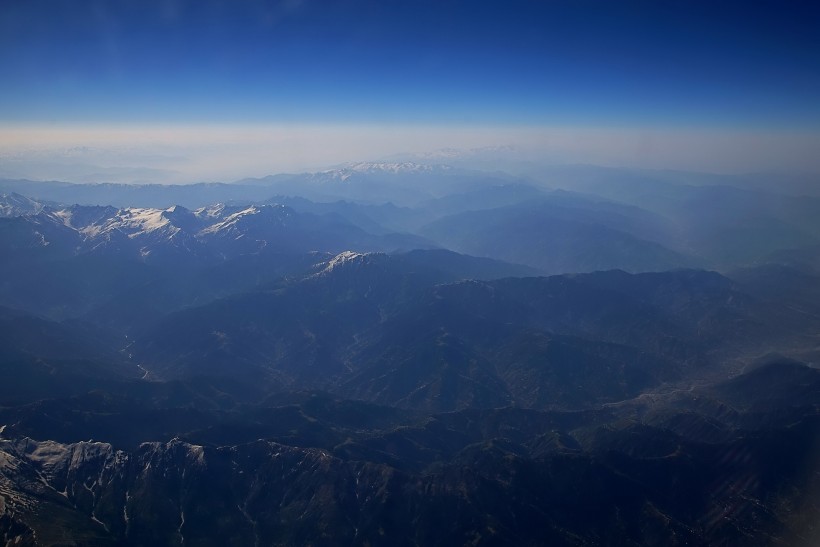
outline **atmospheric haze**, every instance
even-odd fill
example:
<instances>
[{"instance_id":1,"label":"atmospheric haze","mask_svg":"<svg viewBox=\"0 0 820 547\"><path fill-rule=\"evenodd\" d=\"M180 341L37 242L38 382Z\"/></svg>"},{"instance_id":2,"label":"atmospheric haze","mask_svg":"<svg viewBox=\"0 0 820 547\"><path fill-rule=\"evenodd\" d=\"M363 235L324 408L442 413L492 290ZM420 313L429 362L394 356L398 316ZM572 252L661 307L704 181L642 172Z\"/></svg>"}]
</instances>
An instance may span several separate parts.
<instances>
[{"instance_id":1,"label":"atmospheric haze","mask_svg":"<svg viewBox=\"0 0 820 547\"><path fill-rule=\"evenodd\" d=\"M813 133L678 129L679 130L610 128L477 126L275 124L271 125L89 125L16 125L0 129L0 177L39 180L67 180L77 182L162 183L224 182L279 173L318 171L351 161L400 159L429 162L459 161L466 166L492 170L494 160L499 167L517 169L524 165L592 164L605 166L720 173L725 174L775 173L800 174L820 172L820 137Z\"/></svg>"}]
</instances>

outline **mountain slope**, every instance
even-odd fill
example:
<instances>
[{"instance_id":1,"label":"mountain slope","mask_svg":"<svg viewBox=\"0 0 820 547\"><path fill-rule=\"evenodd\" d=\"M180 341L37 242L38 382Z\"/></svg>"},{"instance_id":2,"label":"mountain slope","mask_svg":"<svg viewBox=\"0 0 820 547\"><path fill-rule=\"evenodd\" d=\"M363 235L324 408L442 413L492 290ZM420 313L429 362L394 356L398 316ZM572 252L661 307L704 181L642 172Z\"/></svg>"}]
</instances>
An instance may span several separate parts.
<instances>
[{"instance_id":1,"label":"mountain slope","mask_svg":"<svg viewBox=\"0 0 820 547\"><path fill-rule=\"evenodd\" d=\"M318 274L173 314L137 340L133 352L142 366L163 378L188 378L199 374L224 375L273 389L326 389L350 397L391 405L435 411L517 404L539 408L582 407L629 398L662 383L730 369L738 359L784 347L811 344L812 323L784 308L751 299L725 277L710 272L686 271L633 275L617 271L581 275L457 282L441 269L407 269L407 256L342 254L329 261Z\"/></svg>"},{"instance_id":2,"label":"mountain slope","mask_svg":"<svg viewBox=\"0 0 820 547\"><path fill-rule=\"evenodd\" d=\"M636 237L625 231L607 224L605 215L597 213L545 203L539 206L529 204L460 213L440 219L422 228L420 233L456 251L477 256L486 256L510 262L530 265L548 273L585 272L610 269L623 269L629 271L657 271L694 264L693 260L652 241Z\"/></svg>"},{"instance_id":3,"label":"mountain slope","mask_svg":"<svg viewBox=\"0 0 820 547\"><path fill-rule=\"evenodd\" d=\"M810 392L783 417L782 406L760 406L753 402L768 399L753 387L785 372L779 364L713 387L659 398L639 419L626 406L591 412L540 412L512 408L462 411L421 418L393 414L378 422L354 422L351 410L372 414L376 410L309 395L292 407L269 408L272 423L300 413L324 426L348 427L327 438L327 446L304 446L310 437L289 437L287 443L261 439L237 444L205 444L177 439L148 442L123 450L101 442L62 443L0 437L0 496L3 501L0 533L24 539L36 534L38 544L177 544L181 542L205 545L339 543L390 545L489 543L501 545L653 544L684 545L782 545L807 543L816 532L817 500L808 494L820 486L814 471L820 422L817 418L818 391ZM695 414L710 419L725 432L719 440L699 440L674 430ZM808 380L816 383L817 371L792 364L781 382L784 393ZM715 410L728 403L742 405L732 414ZM711 409L700 402L705 397L715 402Z\"/></svg>"}]
</instances>

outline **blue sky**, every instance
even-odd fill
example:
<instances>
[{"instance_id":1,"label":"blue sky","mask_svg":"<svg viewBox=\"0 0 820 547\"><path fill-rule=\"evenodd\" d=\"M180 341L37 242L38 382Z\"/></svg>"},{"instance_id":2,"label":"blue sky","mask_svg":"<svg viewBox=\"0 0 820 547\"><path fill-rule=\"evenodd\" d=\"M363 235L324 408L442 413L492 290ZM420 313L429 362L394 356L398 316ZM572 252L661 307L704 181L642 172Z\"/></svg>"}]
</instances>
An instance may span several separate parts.
<instances>
[{"instance_id":1,"label":"blue sky","mask_svg":"<svg viewBox=\"0 0 820 547\"><path fill-rule=\"evenodd\" d=\"M343 161L372 160L398 153L426 153L438 147L465 148L514 145L548 161L735 172L780 169L820 172L820 10L813 1L743 2L724 1L454 0L248 0L0 0L0 176L158 182L239 178L286 170L316 169Z\"/></svg>"},{"instance_id":2,"label":"blue sky","mask_svg":"<svg viewBox=\"0 0 820 547\"><path fill-rule=\"evenodd\" d=\"M2 2L0 25L0 62L4 83L0 88L0 121L257 121L475 123L593 125L764 127L816 129L820 128L820 19L811 2L522 1L428 1L352 0L338 1L286 0L267 2L34 0Z\"/></svg>"}]
</instances>

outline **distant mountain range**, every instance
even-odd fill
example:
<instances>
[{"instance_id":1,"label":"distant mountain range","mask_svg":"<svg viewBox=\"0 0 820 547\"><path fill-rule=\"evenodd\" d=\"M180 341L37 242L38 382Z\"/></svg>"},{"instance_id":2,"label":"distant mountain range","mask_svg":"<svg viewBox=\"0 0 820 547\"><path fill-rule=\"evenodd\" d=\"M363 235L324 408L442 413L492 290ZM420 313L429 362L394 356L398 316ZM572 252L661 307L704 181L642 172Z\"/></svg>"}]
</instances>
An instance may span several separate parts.
<instances>
[{"instance_id":1,"label":"distant mountain range","mask_svg":"<svg viewBox=\"0 0 820 547\"><path fill-rule=\"evenodd\" d=\"M109 205L122 209L168 209L178 205L196 211L219 202L244 209L253 205L284 205L299 213L335 215L371 234L407 233L433 240L429 242L452 250L529 265L545 273L564 273L619 268L629 271L654 271L678 267L704 267L725 270L769 261L774 253L820 245L820 200L815 197L797 197L760 189L760 180L743 189L728 185L743 178L583 167L549 169L526 177L456 168L445 165L405 162L353 163L322 172L247 179L232 184L156 185L78 184L0 180L0 192L8 193L0 206L2 216L35 213L64 204ZM395 248L412 249L415 245L397 242ZM367 249L388 249L391 245L371 246Z\"/></svg>"}]
</instances>

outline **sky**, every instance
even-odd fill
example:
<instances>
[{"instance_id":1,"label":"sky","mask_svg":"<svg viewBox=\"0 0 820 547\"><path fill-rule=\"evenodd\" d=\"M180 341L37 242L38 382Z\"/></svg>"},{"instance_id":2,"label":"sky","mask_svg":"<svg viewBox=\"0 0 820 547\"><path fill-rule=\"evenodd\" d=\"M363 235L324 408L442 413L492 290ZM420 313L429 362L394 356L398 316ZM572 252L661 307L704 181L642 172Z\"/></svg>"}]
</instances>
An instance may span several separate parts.
<instances>
[{"instance_id":1,"label":"sky","mask_svg":"<svg viewBox=\"0 0 820 547\"><path fill-rule=\"evenodd\" d=\"M738 172L789 169L820 172L817 149L820 139L820 11L815 2L627 1L281 0L225 1L201 0L0 0L0 176L182 182L227 177L259 176L281 170L315 169L343 161L371 160L392 154L422 154L438 148L514 147L556 162L586 162L647 167Z\"/></svg>"}]
</instances>

